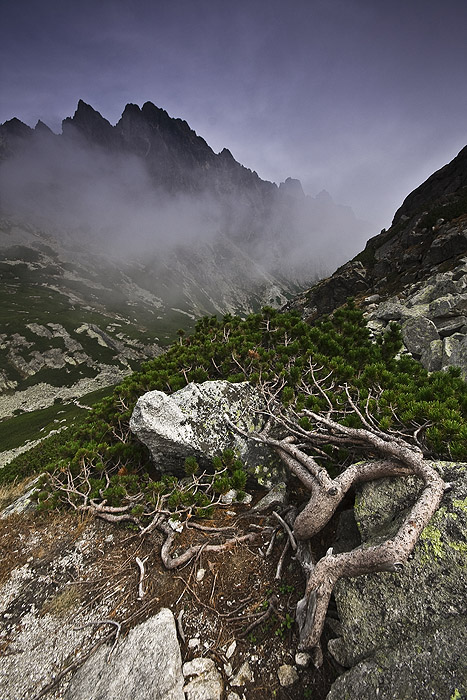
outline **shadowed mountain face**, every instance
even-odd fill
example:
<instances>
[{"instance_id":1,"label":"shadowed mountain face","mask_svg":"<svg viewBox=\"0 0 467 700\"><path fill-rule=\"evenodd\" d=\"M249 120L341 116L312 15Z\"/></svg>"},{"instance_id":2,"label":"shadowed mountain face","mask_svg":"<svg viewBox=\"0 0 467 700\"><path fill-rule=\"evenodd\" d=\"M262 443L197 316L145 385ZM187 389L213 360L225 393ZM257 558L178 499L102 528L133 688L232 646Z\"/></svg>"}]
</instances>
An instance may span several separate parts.
<instances>
[{"instance_id":1,"label":"shadowed mountain face","mask_svg":"<svg viewBox=\"0 0 467 700\"><path fill-rule=\"evenodd\" d=\"M453 274L455 280L463 278L467 261L467 146L451 162L433 174L406 198L396 213L391 227L368 241L364 250L334 273L294 299L289 306L302 311L303 315L310 320L331 312L352 296L361 302L370 295L377 295L380 301L396 295L403 298L414 285L421 287L436 275ZM461 300L465 308L466 301L464 293Z\"/></svg>"}]
</instances>

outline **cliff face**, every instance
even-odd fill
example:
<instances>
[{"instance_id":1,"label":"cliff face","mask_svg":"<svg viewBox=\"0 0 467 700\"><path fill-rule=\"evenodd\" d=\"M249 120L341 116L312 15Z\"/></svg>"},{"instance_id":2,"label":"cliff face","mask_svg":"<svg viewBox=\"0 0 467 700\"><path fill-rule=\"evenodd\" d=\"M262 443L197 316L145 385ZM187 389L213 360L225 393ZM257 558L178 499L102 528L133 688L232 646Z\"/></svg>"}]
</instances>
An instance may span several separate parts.
<instances>
[{"instance_id":1,"label":"cliff face","mask_svg":"<svg viewBox=\"0 0 467 700\"><path fill-rule=\"evenodd\" d=\"M467 185L467 145L451 162L434 173L421 185L408 195L394 216L393 225L406 218L410 218L422 211L429 209L437 202L446 204L462 195L462 189L466 197L465 189Z\"/></svg>"}]
</instances>

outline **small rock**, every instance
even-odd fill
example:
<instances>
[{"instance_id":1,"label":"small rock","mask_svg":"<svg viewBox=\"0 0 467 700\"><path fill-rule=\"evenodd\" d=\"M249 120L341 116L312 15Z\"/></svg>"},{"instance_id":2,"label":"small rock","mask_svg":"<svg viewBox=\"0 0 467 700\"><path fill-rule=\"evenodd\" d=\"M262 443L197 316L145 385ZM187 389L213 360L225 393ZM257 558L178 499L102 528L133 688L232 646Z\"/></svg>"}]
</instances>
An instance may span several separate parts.
<instances>
[{"instance_id":1,"label":"small rock","mask_svg":"<svg viewBox=\"0 0 467 700\"><path fill-rule=\"evenodd\" d=\"M435 324L437 328L438 332L441 337L445 337L449 336L453 334L457 331L462 332L463 327L467 325L467 317L465 315L452 318L435 319Z\"/></svg>"},{"instance_id":2,"label":"small rock","mask_svg":"<svg viewBox=\"0 0 467 700\"><path fill-rule=\"evenodd\" d=\"M240 700L240 696L234 692L232 691L231 690L227 696L227 700Z\"/></svg>"},{"instance_id":3,"label":"small rock","mask_svg":"<svg viewBox=\"0 0 467 700\"><path fill-rule=\"evenodd\" d=\"M344 641L341 636L340 637L329 640L328 645L328 649L333 658L344 668L348 668L352 666L352 663L348 656L347 648Z\"/></svg>"},{"instance_id":4,"label":"small rock","mask_svg":"<svg viewBox=\"0 0 467 700\"><path fill-rule=\"evenodd\" d=\"M269 492L251 509L255 512L265 512L269 508L276 505L287 505L287 488L285 482L280 482L271 488Z\"/></svg>"},{"instance_id":5,"label":"small rock","mask_svg":"<svg viewBox=\"0 0 467 700\"><path fill-rule=\"evenodd\" d=\"M192 650L193 650L199 647L200 643L200 639L198 638L191 638L188 642L188 648Z\"/></svg>"},{"instance_id":6,"label":"small rock","mask_svg":"<svg viewBox=\"0 0 467 700\"><path fill-rule=\"evenodd\" d=\"M455 304L455 297L452 295L448 295L446 296L440 297L431 302L429 306L429 313L431 318L435 318L449 316L451 311Z\"/></svg>"},{"instance_id":7,"label":"small rock","mask_svg":"<svg viewBox=\"0 0 467 700\"><path fill-rule=\"evenodd\" d=\"M226 652L226 658L229 659L232 657L235 652L237 643L236 643L235 639L229 646Z\"/></svg>"},{"instance_id":8,"label":"small rock","mask_svg":"<svg viewBox=\"0 0 467 700\"><path fill-rule=\"evenodd\" d=\"M294 684L299 678L298 674L296 670L292 665L284 664L279 667L277 674L278 674L279 682L282 687L288 687Z\"/></svg>"},{"instance_id":9,"label":"small rock","mask_svg":"<svg viewBox=\"0 0 467 700\"><path fill-rule=\"evenodd\" d=\"M311 660L311 656L308 653L304 652L298 652L295 656L295 662L297 666L303 667L303 668L308 666Z\"/></svg>"},{"instance_id":10,"label":"small rock","mask_svg":"<svg viewBox=\"0 0 467 700\"><path fill-rule=\"evenodd\" d=\"M432 341L423 349L420 360L425 369L430 372L441 370L443 355L443 342L439 339Z\"/></svg>"},{"instance_id":11,"label":"small rock","mask_svg":"<svg viewBox=\"0 0 467 700\"><path fill-rule=\"evenodd\" d=\"M244 685L248 682L253 682L254 678L253 679L253 674L250 667L248 662L244 662L241 666L237 673L234 677L230 682L232 686L240 686Z\"/></svg>"},{"instance_id":12,"label":"small rock","mask_svg":"<svg viewBox=\"0 0 467 700\"><path fill-rule=\"evenodd\" d=\"M224 671L227 677L229 678L232 676L232 672L233 672L232 666L230 663L226 663L225 665L224 663Z\"/></svg>"},{"instance_id":13,"label":"small rock","mask_svg":"<svg viewBox=\"0 0 467 700\"><path fill-rule=\"evenodd\" d=\"M186 696L186 700L221 700L223 689L223 680L212 659L199 657L185 663L182 668L184 677L196 676L184 686L184 691Z\"/></svg>"},{"instance_id":14,"label":"small rock","mask_svg":"<svg viewBox=\"0 0 467 700\"><path fill-rule=\"evenodd\" d=\"M372 320L377 319L387 321L395 320L397 321L401 319L403 315L404 310L401 304L397 302L385 302L378 307L376 311L371 314L370 319Z\"/></svg>"},{"instance_id":15,"label":"small rock","mask_svg":"<svg viewBox=\"0 0 467 700\"><path fill-rule=\"evenodd\" d=\"M439 340L438 332L434 323L430 319L423 317L409 319L402 326L402 335L404 343L407 348L412 354L421 355L424 350L432 341Z\"/></svg>"},{"instance_id":16,"label":"small rock","mask_svg":"<svg viewBox=\"0 0 467 700\"><path fill-rule=\"evenodd\" d=\"M212 671L216 670L214 661L212 659L203 657L198 657L190 661L183 664L182 670L185 677L187 677L195 675L199 675L203 673L209 673Z\"/></svg>"},{"instance_id":17,"label":"small rock","mask_svg":"<svg viewBox=\"0 0 467 700\"><path fill-rule=\"evenodd\" d=\"M236 501L237 491L233 489L231 489L221 496L221 501L223 504L230 505L235 499Z\"/></svg>"},{"instance_id":18,"label":"small rock","mask_svg":"<svg viewBox=\"0 0 467 700\"><path fill-rule=\"evenodd\" d=\"M205 569L201 568L197 570L196 577L197 582L201 582L204 578L206 571Z\"/></svg>"}]
</instances>

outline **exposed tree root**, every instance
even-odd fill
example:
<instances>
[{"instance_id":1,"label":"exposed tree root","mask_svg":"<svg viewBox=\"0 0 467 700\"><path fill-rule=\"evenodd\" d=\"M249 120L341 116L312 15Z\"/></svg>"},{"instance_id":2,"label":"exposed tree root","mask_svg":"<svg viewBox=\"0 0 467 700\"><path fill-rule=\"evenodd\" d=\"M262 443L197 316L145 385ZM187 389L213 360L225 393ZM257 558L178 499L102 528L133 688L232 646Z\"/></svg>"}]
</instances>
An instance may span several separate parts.
<instances>
[{"instance_id":1,"label":"exposed tree root","mask_svg":"<svg viewBox=\"0 0 467 700\"><path fill-rule=\"evenodd\" d=\"M350 428L330 419L330 412L326 415L303 411L314 423L314 430L306 430L283 416L279 419L283 426L293 429L293 435L281 440L269 437L267 433L247 434L231 423L232 427L246 437L266 443L276 451L288 468L310 492L309 501L295 519L293 526L293 537L301 544L296 553L296 558L301 565L307 580L304 597L297 604L296 617L299 629L299 649L311 651L316 665L322 665L320 640L331 595L336 582L343 576L356 576L377 571L394 571L406 562L421 533L438 507L446 487L445 483L425 459L420 449L401 437L381 431L360 412L356 405L351 402L353 411L358 415L365 428ZM351 487L360 482L391 476L404 476L410 474L418 476L425 484L423 491L393 538L375 546L358 548L350 552L334 555L331 550L314 566L308 545L310 539L326 525ZM295 438L311 447L324 444L353 447L366 447L368 452L384 459L355 463L334 479L309 455L292 443ZM293 540L289 538L287 548Z\"/></svg>"},{"instance_id":2,"label":"exposed tree root","mask_svg":"<svg viewBox=\"0 0 467 700\"><path fill-rule=\"evenodd\" d=\"M169 571L181 567L187 563L201 551L208 552L221 552L232 548L238 544L246 542L252 542L258 538L258 533L251 533L230 539L222 544L214 545L207 544L195 545L188 548L181 554L174 557L170 554L170 550L174 541L176 533L172 529L167 523L163 522L158 525L158 529L165 534L166 538L161 549L161 558L164 565Z\"/></svg>"},{"instance_id":3,"label":"exposed tree root","mask_svg":"<svg viewBox=\"0 0 467 700\"><path fill-rule=\"evenodd\" d=\"M225 416L231 428L246 438L267 444L274 449L291 473L295 475L309 493L309 500L299 513L293 507L283 516L273 514L288 536L276 569L276 579L280 579L287 551L291 548L306 577L305 594L297 604L296 617L299 629L299 649L311 651L317 666L322 660L320 641L329 602L335 583L343 576L357 576L371 572L394 571L406 562L423 530L438 507L446 485L424 457L419 442L420 425L411 436L381 430L369 412L370 396L363 411L352 398L347 387L343 388L345 407L338 413L320 384L316 381L311 366L310 373L315 382L315 391L326 398L329 411L319 414L305 409L299 416L291 408L286 415L273 394L265 395L267 424L262 433L248 433L236 426ZM374 546L361 547L347 553L333 554L331 549L319 562L314 564L309 544L310 539L324 528L350 489L360 482L388 477L414 475L424 481L423 491L395 535L387 541ZM158 529L165 537L160 553L163 564L169 570L180 568L203 552L222 552L242 543L252 542L266 532L266 527L229 539L221 544L195 544L178 554L171 553L176 534L168 522L171 513L164 504L169 495L162 496L145 516L151 519L144 527L136 515L135 505L143 499L143 494L127 495L125 506L110 506L104 498L99 502L91 497L91 467L84 462L79 477L73 477L69 470L66 474L66 483L53 476L57 487L73 508L90 512L97 517L113 522L129 521L136 525L142 537ZM344 448L358 454L365 453L369 460L354 463L333 479L326 470L310 453L323 457L325 446ZM190 524L191 510L183 513L187 520L187 528L194 527L210 537L234 527L213 528L202 525ZM362 427L354 428L343 425L330 417L337 413L344 419L351 413L358 418ZM270 429L274 423L289 434L280 440L270 436ZM143 598L144 561L136 559L140 571L139 598ZM196 489L203 486L204 473L196 478ZM216 495L211 494L211 505L220 505ZM302 427L301 416L308 419L307 428ZM270 554L274 538L273 534L266 553Z\"/></svg>"}]
</instances>

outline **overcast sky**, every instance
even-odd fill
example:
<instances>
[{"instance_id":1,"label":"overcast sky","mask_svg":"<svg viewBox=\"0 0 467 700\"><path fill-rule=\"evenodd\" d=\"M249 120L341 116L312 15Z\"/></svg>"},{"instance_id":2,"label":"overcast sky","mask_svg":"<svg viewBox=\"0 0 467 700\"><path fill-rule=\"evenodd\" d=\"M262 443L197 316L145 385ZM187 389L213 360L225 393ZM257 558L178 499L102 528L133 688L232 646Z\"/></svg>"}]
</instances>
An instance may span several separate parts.
<instances>
[{"instance_id":1,"label":"overcast sky","mask_svg":"<svg viewBox=\"0 0 467 700\"><path fill-rule=\"evenodd\" d=\"M0 12L0 123L15 116L33 127L39 117L58 132L62 118L73 115L79 98L89 103L113 124L117 122L126 103L152 101L175 117L182 117L217 152L227 146L236 159L266 179L280 182L289 176L300 178L307 193L313 195L326 188L337 203L351 205L358 216L374 223L375 233L390 224L393 214L407 194L437 169L452 159L467 142L467 1L461 0L86 0L3 0Z\"/></svg>"}]
</instances>

